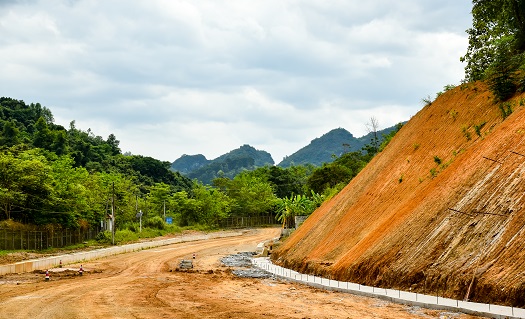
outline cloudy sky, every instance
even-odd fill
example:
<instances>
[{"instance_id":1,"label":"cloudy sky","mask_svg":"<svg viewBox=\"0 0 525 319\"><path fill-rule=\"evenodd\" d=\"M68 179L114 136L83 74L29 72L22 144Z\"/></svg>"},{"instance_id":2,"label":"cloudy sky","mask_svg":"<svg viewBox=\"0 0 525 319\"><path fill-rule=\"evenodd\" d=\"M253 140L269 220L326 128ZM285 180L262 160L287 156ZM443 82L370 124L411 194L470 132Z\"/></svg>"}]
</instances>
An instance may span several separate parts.
<instances>
[{"instance_id":1,"label":"cloudy sky","mask_svg":"<svg viewBox=\"0 0 525 319\"><path fill-rule=\"evenodd\" d=\"M342 126L357 137L367 134L365 124L375 117L381 129L409 119L422 108L421 99L435 94L448 84L459 84L464 76L464 65L458 60L466 51L468 43L465 31L471 24L471 2L463 0L222 0L0 0L0 95L44 105L54 113L55 123L67 126L75 119L77 128L88 129L105 138L112 132L119 139L122 150L171 162L185 154L203 154L210 160L246 143L271 153L276 163L331 130Z\"/></svg>"}]
</instances>

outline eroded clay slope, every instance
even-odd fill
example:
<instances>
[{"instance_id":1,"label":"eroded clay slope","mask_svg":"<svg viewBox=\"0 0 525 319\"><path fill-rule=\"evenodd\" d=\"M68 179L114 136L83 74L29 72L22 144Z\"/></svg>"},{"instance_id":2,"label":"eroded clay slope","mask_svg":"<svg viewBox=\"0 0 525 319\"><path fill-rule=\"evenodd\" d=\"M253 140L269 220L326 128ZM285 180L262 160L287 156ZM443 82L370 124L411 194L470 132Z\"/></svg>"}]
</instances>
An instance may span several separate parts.
<instances>
[{"instance_id":1,"label":"eroded clay slope","mask_svg":"<svg viewBox=\"0 0 525 319\"><path fill-rule=\"evenodd\" d=\"M461 299L468 295L468 299L483 302L495 302L520 306L525 305L525 155L525 127L525 96L518 96L509 102L514 112L504 120L501 111L484 84L464 84L440 96L435 102L419 111L398 133L387 148L381 153L337 196L317 210L300 228L291 235L273 255L276 262L294 269L360 283L443 295Z\"/></svg>"}]
</instances>

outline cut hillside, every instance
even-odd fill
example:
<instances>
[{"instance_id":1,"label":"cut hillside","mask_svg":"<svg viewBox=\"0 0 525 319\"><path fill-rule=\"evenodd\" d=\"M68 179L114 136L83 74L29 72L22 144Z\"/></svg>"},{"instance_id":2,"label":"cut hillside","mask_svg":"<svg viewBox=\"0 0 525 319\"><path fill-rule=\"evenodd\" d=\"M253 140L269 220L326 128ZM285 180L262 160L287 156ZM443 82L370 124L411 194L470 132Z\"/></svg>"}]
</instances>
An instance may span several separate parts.
<instances>
[{"instance_id":1,"label":"cut hillside","mask_svg":"<svg viewBox=\"0 0 525 319\"><path fill-rule=\"evenodd\" d=\"M525 157L516 153L525 154L525 95L518 96L507 102L515 111L505 119L484 83L462 85L442 95L415 115L397 134L384 151L379 154L335 197L315 211L271 256L276 263L307 273L319 274L336 279L389 288L408 290L453 298L518 306L525 306Z\"/></svg>"}]
</instances>

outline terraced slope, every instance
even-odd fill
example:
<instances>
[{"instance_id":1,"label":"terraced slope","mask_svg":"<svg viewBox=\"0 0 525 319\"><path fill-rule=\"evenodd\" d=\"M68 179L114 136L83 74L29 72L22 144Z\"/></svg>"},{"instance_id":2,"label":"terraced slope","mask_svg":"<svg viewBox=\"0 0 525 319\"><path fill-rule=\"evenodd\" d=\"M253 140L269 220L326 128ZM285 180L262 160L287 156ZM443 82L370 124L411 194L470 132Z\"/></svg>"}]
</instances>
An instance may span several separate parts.
<instances>
[{"instance_id":1,"label":"terraced slope","mask_svg":"<svg viewBox=\"0 0 525 319\"><path fill-rule=\"evenodd\" d=\"M279 248L273 255L275 262L300 271L325 275L340 280L348 280L365 284L438 294L453 298L520 306L525 306L525 155L525 130L525 96L516 96L506 105L512 105L514 112L506 119L483 83L463 85L442 95L430 105L425 107L405 125L386 148L337 196L321 207L296 231Z\"/></svg>"}]
</instances>

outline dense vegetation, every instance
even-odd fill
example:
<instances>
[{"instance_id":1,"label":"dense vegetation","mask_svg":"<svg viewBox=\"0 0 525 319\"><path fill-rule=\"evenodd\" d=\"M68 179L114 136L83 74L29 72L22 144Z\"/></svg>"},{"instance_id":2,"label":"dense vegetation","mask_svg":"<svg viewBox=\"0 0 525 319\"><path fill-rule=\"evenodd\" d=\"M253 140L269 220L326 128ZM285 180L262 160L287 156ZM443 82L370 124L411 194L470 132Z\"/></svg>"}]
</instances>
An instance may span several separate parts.
<instances>
[{"instance_id":1,"label":"dense vegetation","mask_svg":"<svg viewBox=\"0 0 525 319\"><path fill-rule=\"evenodd\" d=\"M209 184L193 181L170 169L170 163L138 155L123 155L119 147L119 142L112 133L106 139L95 135L90 130L84 131L77 129L73 120L68 129L54 123L52 112L38 103L26 105L23 101L10 98L0 98L0 221L5 220L37 225L51 225L74 228L99 225L113 213L116 219L116 227L130 232L138 230L137 212L143 212L142 219L145 227L160 229L165 228L164 217L169 215L177 226L192 226L217 227L223 219L232 216L258 216L272 213L285 225L291 225L292 217L297 214L309 214L325 199L331 197L359 172L379 149L369 146L357 151L344 154L331 163L316 168L312 165L302 165L285 168L264 164L269 160L262 155L261 164L248 156L228 157L221 159L231 167L249 160L254 170L243 169L232 176L217 174ZM252 147L244 146L239 149L247 153L256 151ZM382 140L387 141L391 137L384 135Z\"/></svg>"},{"instance_id":2,"label":"dense vegetation","mask_svg":"<svg viewBox=\"0 0 525 319\"><path fill-rule=\"evenodd\" d=\"M171 192L191 190L193 186L191 180L169 170L169 163L138 155L123 156L119 147L119 142L112 133L107 139L94 135L89 129L86 133L76 128L73 120L68 129L54 123L51 111L37 103L28 105L21 101L9 98L0 98L0 205L2 214L0 219L11 219L25 223L36 224L57 224L67 227L75 227L99 224L109 212L109 200L114 196L117 210L122 213L119 218L121 222L132 220L135 214L136 198L148 196L157 185L166 185Z\"/></svg>"},{"instance_id":3,"label":"dense vegetation","mask_svg":"<svg viewBox=\"0 0 525 319\"><path fill-rule=\"evenodd\" d=\"M524 72L525 64L525 2L520 0L473 0L473 7L472 11L473 23L472 27L467 30L469 37L469 46L467 52L460 60L467 63L465 69L465 81L487 80L497 100L504 101L511 97L516 91L525 92L525 76Z\"/></svg>"}]
</instances>

